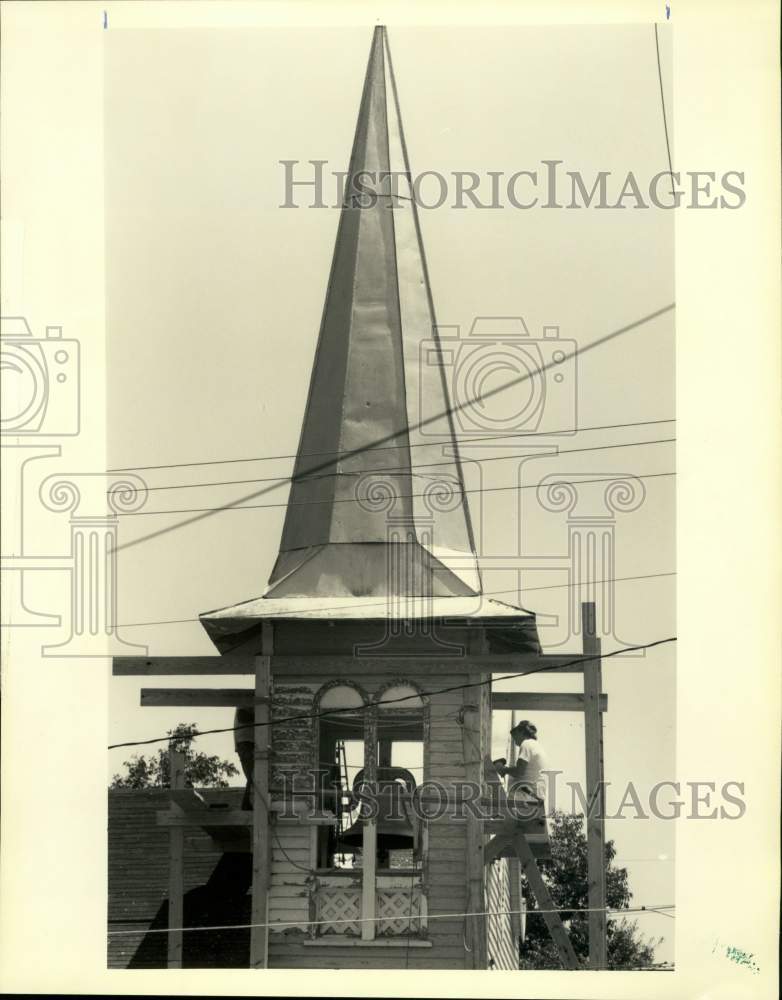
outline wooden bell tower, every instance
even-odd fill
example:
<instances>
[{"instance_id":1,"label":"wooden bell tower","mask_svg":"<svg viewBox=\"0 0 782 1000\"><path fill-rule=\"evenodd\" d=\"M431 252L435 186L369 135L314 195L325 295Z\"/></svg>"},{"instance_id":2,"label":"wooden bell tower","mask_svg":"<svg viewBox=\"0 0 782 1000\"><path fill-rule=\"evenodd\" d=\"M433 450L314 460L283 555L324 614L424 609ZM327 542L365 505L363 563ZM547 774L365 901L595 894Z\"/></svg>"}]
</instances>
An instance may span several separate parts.
<instances>
[{"instance_id":1,"label":"wooden bell tower","mask_svg":"<svg viewBox=\"0 0 782 1000\"><path fill-rule=\"evenodd\" d=\"M600 686L599 642L587 631L582 655L541 655L534 647L534 621L517 608L486 600L472 614L461 601L449 603L449 618L437 615L376 657L360 657L353 652L357 639L370 643L387 630L379 611L364 610L360 619L348 606L288 607L274 601L273 620L261 620L235 649L213 657L115 658L115 675L249 675L256 683L246 688L144 688L140 703L159 706L255 706L256 731L253 811L223 808L219 795L206 803L174 777L170 808L157 817L171 835L169 967L182 966L182 893L183 833L196 827L206 831L222 851L252 854L251 944L247 962L254 968L518 968L518 899L509 880L521 869L566 969L580 966L538 870L537 859L547 855L546 822L510 820L490 760L491 710L584 711L588 794L591 804L588 831L590 968L605 968L606 914L602 796L602 713L608 707ZM416 831L409 851L378 851L378 833L383 817L361 823L362 839L352 858L339 846L340 812L328 778L337 762L325 749L338 731L342 742L361 743L360 763L369 782L379 777L400 749L407 765L418 748L420 765L413 764L417 812L405 826ZM491 693L491 674L542 670L583 675L584 694ZM461 642L464 653L432 653L432 631L438 640L442 629L450 644ZM594 606L586 604L587 628ZM474 810L477 787L482 808Z\"/></svg>"},{"instance_id":2,"label":"wooden bell tower","mask_svg":"<svg viewBox=\"0 0 782 1000\"><path fill-rule=\"evenodd\" d=\"M518 859L541 909L553 909L536 864L548 847L541 810L521 825L511 818L491 757L491 708L584 709L589 724L589 779L599 795L602 754L599 654L592 624L582 656L541 656L533 613L483 595L463 481L385 28L376 28L371 48L310 387L279 553L264 596L200 616L219 656L115 660L115 674L248 675L255 686L236 689L144 689L141 704L254 706L254 760L252 810L204 799L174 781L170 808L157 818L171 833L169 966L182 964L182 835L187 826L205 828L221 850L252 855L251 968L518 968L518 948L508 903L509 854ZM491 674L541 669L584 672L584 695L491 695ZM601 887L602 821L590 825L590 902L596 911L594 966L600 968L599 942L605 940L605 893ZM545 916L566 968L578 963L557 913ZM379 178L373 198L364 197L357 181L363 172Z\"/></svg>"}]
</instances>

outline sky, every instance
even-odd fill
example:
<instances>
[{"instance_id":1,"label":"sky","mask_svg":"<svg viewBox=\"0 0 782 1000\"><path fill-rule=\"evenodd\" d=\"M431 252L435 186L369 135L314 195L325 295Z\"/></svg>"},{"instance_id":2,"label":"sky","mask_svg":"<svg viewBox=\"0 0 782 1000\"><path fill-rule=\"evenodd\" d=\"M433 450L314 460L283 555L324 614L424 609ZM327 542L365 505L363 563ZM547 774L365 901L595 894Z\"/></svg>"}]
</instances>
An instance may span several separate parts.
<instances>
[{"instance_id":1,"label":"sky","mask_svg":"<svg viewBox=\"0 0 782 1000\"><path fill-rule=\"evenodd\" d=\"M321 29L123 31L106 37L106 234L109 468L177 465L140 473L152 489L144 510L160 512L218 506L253 490L254 485L192 485L290 474L293 453L296 449L337 224L336 209L283 208L283 160L327 160L327 170L346 170L370 39L367 29ZM578 433L531 439L528 447L461 441L466 483L468 495L486 591L510 590L503 597L536 611L545 650L579 651L581 642L568 625L568 538L594 524L614 533L613 577L648 577L620 581L598 597L599 611L612 606L614 621L603 636L603 651L675 635L675 423L590 429L675 418L673 315L672 311L588 351L589 344L673 303L673 215L665 210L454 209L444 206L419 212L438 322L465 338L476 317L523 317L533 340L552 325L582 352L561 394L552 391L549 430L575 417ZM389 35L412 172L541 170L542 160L556 160L592 179L599 170L646 179L668 167L653 26L488 29L394 28ZM287 492L285 483L258 501L278 506L220 513L182 526L188 515L160 513L121 518L119 600L122 635L157 656L214 653L196 615L262 594L277 553ZM605 772L615 808L629 780L645 795L656 782L675 779L675 647L663 646L643 656L604 661ZM627 819L606 823L639 905L673 903L674 833L671 821ZM111 682L111 742L155 737L182 720L206 727L231 725L231 709L167 710L138 707L138 680L118 677ZM584 781L583 723L575 713L532 713L549 760L566 781ZM534 487L548 473L572 480L634 476L635 510L606 509L603 484L582 484L575 511L547 510ZM496 689L576 691L577 677L561 675L507 682ZM657 956L673 958L671 918L643 916L642 930L667 937ZM671 35L661 27L660 51L669 135L672 130L669 72ZM505 751L509 713L494 714L494 754ZM201 748L231 757L231 737L204 737ZM116 772L130 751L113 751L108 773ZM248 678L218 678L214 686L244 685Z\"/></svg>"}]
</instances>

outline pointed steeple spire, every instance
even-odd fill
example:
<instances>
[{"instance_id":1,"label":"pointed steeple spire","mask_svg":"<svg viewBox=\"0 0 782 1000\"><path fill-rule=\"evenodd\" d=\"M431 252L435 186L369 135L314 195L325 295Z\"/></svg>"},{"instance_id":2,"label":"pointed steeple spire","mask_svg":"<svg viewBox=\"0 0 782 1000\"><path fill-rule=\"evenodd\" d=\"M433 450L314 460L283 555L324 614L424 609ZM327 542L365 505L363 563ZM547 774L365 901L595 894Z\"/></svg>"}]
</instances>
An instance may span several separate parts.
<instances>
[{"instance_id":1,"label":"pointed steeple spire","mask_svg":"<svg viewBox=\"0 0 782 1000\"><path fill-rule=\"evenodd\" d=\"M385 28L377 27L372 42L302 430L279 553L265 597L269 598L372 595L429 596L470 595L480 593L480 581L437 334L429 283Z\"/></svg>"}]
</instances>

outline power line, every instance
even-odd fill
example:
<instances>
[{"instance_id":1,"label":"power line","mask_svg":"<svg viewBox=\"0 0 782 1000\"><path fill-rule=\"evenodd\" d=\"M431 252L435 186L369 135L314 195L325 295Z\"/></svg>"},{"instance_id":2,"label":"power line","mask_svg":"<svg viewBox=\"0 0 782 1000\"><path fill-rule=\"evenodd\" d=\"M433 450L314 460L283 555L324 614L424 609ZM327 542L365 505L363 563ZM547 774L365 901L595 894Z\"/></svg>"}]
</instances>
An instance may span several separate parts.
<instances>
[{"instance_id":1,"label":"power line","mask_svg":"<svg viewBox=\"0 0 782 1000\"><path fill-rule=\"evenodd\" d=\"M115 628L145 627L148 626L192 623L201 621L199 617L194 618L176 619L128 623L117 624Z\"/></svg>"},{"instance_id":2,"label":"power line","mask_svg":"<svg viewBox=\"0 0 782 1000\"><path fill-rule=\"evenodd\" d=\"M675 302L669 304L630 323L598 338L576 352L582 355L669 312L675 308ZM138 545L211 516L216 512L211 509L194 511L195 516L179 523L162 528L118 546L116 552ZM387 443L400 437L400 432L395 432L375 440L369 445L358 448L346 453L343 457L351 457L362 453L370 447L374 448ZM445 415L449 417L454 412L465 407L470 401L455 408L448 408L444 413L438 414L417 423L405 431L417 430L440 419ZM532 377L530 373L483 394L481 399L485 400ZM231 506L237 505L265 494L276 487L272 485L237 499ZM556 364L553 360L539 368L541 372ZM458 458L458 449L456 449L455 459L461 480L461 468ZM327 462L322 465L323 470L333 463ZM314 467L310 472L322 471Z\"/></svg>"},{"instance_id":3,"label":"power line","mask_svg":"<svg viewBox=\"0 0 782 1000\"><path fill-rule=\"evenodd\" d=\"M386 920L388 917L356 917L352 918L336 918L332 920L312 920L305 918L298 921L283 921L221 925L192 926L107 931L108 936L123 936L144 935L153 933L166 934L177 932L232 930L266 927L271 928L296 927L329 924L371 923ZM622 916L628 914L655 913L669 915L666 911L675 910L675 904L663 904L652 906L640 906L617 909L605 907L601 908L572 908L564 907L556 909L494 910L473 911L449 913L427 913L426 920L489 916L500 916L516 914L523 914L527 916L542 915L549 913L583 913L600 912L612 916Z\"/></svg>"},{"instance_id":4,"label":"power line","mask_svg":"<svg viewBox=\"0 0 782 1000\"><path fill-rule=\"evenodd\" d=\"M607 578L591 581L582 581L571 583L545 585L534 587L521 587L490 591L484 591L480 596L492 596L533 592L556 589L568 589L576 587L584 587L602 584L661 578L677 575L676 571L636 575L623 577ZM201 622L200 617L182 619L162 620L117 624L115 628L143 627L147 626ZM382 602L373 602L369 604L365 602L360 604L339 607L339 611L354 608L364 608ZM279 613L272 612L266 617L273 617ZM336 606L332 608L325 608L321 610L338 610Z\"/></svg>"},{"instance_id":5,"label":"power line","mask_svg":"<svg viewBox=\"0 0 782 1000\"><path fill-rule=\"evenodd\" d=\"M122 511L117 512L117 516L132 517L177 514L233 512L244 510L269 509L340 503L366 503L366 497L348 497L317 500L291 501L277 503L247 504L241 502L246 497L217 507L191 508L186 509ZM459 495L477 494L535 489L539 489L541 484L533 484L498 487L484 487L459 490ZM612 476L574 482L563 480L547 483L547 487L588 484L620 481L623 477L618 474ZM428 493L392 493L382 499L392 500L428 497ZM649 479L676 476L676 471L651 474L634 474L635 479ZM131 542L117 547L115 551L119 551L135 543Z\"/></svg>"},{"instance_id":6,"label":"power line","mask_svg":"<svg viewBox=\"0 0 782 1000\"><path fill-rule=\"evenodd\" d=\"M244 463L260 461L291 460L298 458L321 457L331 456L335 461L351 454L352 452L325 451L321 452L307 452L300 455L293 454L265 455L243 458L148 465L129 466L107 469L108 473L143 471ZM635 421L613 424L545 431L518 432L457 438L457 444L481 443L498 440L510 444L513 438L548 437L593 431L657 425L676 422L676 418L668 418L648 421ZM433 446L446 443L436 440L425 442L373 447L371 451L400 450Z\"/></svg>"},{"instance_id":7,"label":"power line","mask_svg":"<svg viewBox=\"0 0 782 1000\"><path fill-rule=\"evenodd\" d=\"M664 127L665 139L671 184L671 192L675 202L676 192L675 194L671 152L668 129L660 57L658 30L657 23L654 23L656 55L660 92L662 114Z\"/></svg>"},{"instance_id":8,"label":"power line","mask_svg":"<svg viewBox=\"0 0 782 1000\"><path fill-rule=\"evenodd\" d=\"M406 467L392 466L360 470L355 472L336 471L310 475L306 472L293 476L281 476L195 483L171 484L143 488L144 493L167 490L202 488L217 486L245 485L254 483L273 482L281 484L288 482L298 484L341 476L357 478L369 474L389 473L394 474L405 474L408 469L427 469L454 466L454 459L442 462L412 463ZM675 442L677 438L668 438L645 441L620 443L569 449L559 449L555 452L531 456L541 458L556 458L562 455L594 451L619 449ZM505 461L525 457L518 454L496 456L472 457L467 461L481 464L486 462ZM106 491L109 496L115 493L127 493L128 489L127 484L120 484Z\"/></svg>"},{"instance_id":9,"label":"power line","mask_svg":"<svg viewBox=\"0 0 782 1000\"><path fill-rule=\"evenodd\" d=\"M504 681L551 670L561 670L564 666L578 665L597 660L602 660L618 656L625 653L648 649L677 641L677 637L673 636L638 645L625 647L606 653L587 656L579 656L562 664L540 666L533 669L489 678L471 683L465 683L427 691L423 690L411 694L385 700L382 704L384 708L397 703L462 690L481 687ZM232 732L254 728L265 728L294 722L327 717L348 712L353 714L375 708L375 703L346 708L336 708L314 713L305 713L264 722L245 723L240 726L224 727L201 731L189 734L191 739L202 736ZM171 741L172 737L167 735L161 737L142 740L128 741L107 746L109 750L134 746L148 745Z\"/></svg>"}]
</instances>

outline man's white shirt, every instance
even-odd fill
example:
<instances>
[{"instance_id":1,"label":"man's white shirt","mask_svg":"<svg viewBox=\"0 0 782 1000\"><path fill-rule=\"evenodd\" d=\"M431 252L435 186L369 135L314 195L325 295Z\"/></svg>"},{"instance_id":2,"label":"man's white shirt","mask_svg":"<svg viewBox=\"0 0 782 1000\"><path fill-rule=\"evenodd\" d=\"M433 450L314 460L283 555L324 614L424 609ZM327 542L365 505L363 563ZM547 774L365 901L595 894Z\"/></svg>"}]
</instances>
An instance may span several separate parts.
<instances>
[{"instance_id":1,"label":"man's white shirt","mask_svg":"<svg viewBox=\"0 0 782 1000\"><path fill-rule=\"evenodd\" d=\"M519 780L535 789L538 797L545 798L546 792L546 779L544 773L547 768L546 759L540 744L536 739L526 739L520 744L517 762L524 762L523 776Z\"/></svg>"}]
</instances>

